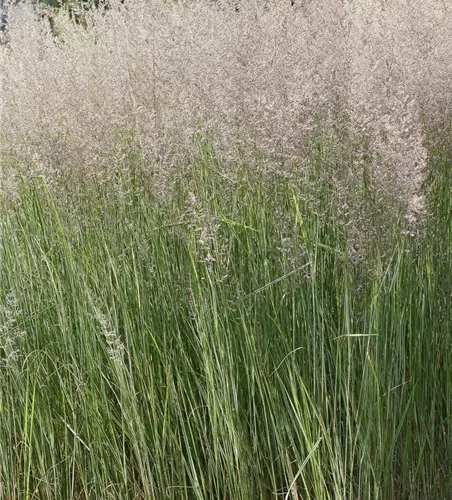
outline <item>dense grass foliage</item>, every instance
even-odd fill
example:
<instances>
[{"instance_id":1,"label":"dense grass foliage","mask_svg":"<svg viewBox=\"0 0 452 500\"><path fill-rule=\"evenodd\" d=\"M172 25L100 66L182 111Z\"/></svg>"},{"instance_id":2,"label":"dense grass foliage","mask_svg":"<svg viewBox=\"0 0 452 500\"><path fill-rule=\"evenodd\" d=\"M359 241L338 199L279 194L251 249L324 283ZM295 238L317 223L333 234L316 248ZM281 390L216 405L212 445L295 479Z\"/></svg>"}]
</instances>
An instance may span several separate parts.
<instances>
[{"instance_id":1,"label":"dense grass foliage","mask_svg":"<svg viewBox=\"0 0 452 500\"><path fill-rule=\"evenodd\" d=\"M452 8L445 0L346 0L177 0L108 0L101 9L51 9L37 3L7 1L8 22L0 41L0 500L122 499L171 500L452 500L452 268L452 119Z\"/></svg>"},{"instance_id":2,"label":"dense grass foliage","mask_svg":"<svg viewBox=\"0 0 452 500\"><path fill-rule=\"evenodd\" d=\"M351 245L346 225L337 221L328 189L313 197L308 183L292 182L237 184L218 174L213 156L202 151L193 163L191 177L174 188L176 195L165 201L154 197L148 181L135 172L105 184L68 190L49 186L43 178L23 179L16 202L3 202L1 247L0 414L0 498L5 499L139 499L448 499L452 490L452 356L450 299L452 291L451 258L452 238L450 158L441 153L432 154L430 216L423 233L415 238L395 225L357 257Z\"/></svg>"}]
</instances>

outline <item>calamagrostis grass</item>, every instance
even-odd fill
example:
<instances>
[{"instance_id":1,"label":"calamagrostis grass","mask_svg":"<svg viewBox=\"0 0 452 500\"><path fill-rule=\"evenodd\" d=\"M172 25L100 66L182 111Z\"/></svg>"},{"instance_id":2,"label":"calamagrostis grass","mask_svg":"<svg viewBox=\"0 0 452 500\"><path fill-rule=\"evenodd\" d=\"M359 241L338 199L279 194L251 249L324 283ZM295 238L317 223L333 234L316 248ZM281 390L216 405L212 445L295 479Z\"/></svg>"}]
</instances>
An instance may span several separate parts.
<instances>
[{"instance_id":1,"label":"calamagrostis grass","mask_svg":"<svg viewBox=\"0 0 452 500\"><path fill-rule=\"evenodd\" d=\"M2 95L1 154L4 170L10 172L18 162L32 170L38 167L55 170L62 179L89 175L99 179L114 175L126 162L148 172L157 193L165 197L174 174L185 172L196 150L196 137L207 138L230 176L243 167L266 174L269 180L279 175L290 176L304 170L313 157L312 143L321 136L335 142L326 159L336 167L326 175L333 176L344 200L350 191L362 189L363 179L375 198L402 205L411 223L425 211L422 189L427 169L426 141L445 142L446 109L452 109L452 38L450 34L452 8L441 0L418 1L414 9L408 0L388 2L363 0L294 2L254 0L241 3L237 11L230 2L142 0L121 2L114 0L108 10L90 10L83 25L74 25L62 12L54 16L60 34L55 38L45 17L37 16L31 3L26 3L18 16L11 8L7 48L2 51Z\"/></svg>"}]
</instances>

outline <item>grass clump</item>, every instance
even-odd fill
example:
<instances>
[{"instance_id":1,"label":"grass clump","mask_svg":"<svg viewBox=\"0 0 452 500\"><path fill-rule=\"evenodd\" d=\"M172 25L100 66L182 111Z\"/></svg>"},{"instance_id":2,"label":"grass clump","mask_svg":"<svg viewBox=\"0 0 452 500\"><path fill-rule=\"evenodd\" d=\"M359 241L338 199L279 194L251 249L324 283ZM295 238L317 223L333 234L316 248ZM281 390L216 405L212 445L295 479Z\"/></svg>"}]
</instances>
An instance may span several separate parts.
<instances>
[{"instance_id":1,"label":"grass clump","mask_svg":"<svg viewBox=\"0 0 452 500\"><path fill-rule=\"evenodd\" d=\"M110 498L196 499L217 498L407 499L447 498L451 487L451 404L450 278L451 199L445 183L450 163L440 156L431 175L431 219L426 225L424 238L403 234L396 226L380 248L376 239L357 260L345 224L340 224L331 208L328 190L314 200L306 183L281 181L272 185L257 181L250 187L232 185L206 160L195 161L191 178L177 188L171 200L158 199L138 175L81 192L52 190L41 177L21 181L17 202L3 204L1 249L0 428L0 496L5 499Z\"/></svg>"},{"instance_id":2,"label":"grass clump","mask_svg":"<svg viewBox=\"0 0 452 500\"><path fill-rule=\"evenodd\" d=\"M452 236L451 169L452 49L452 9L442 0L384 2L346 1L113 0L87 3L78 20L76 11L37 9L36 2L4 1L8 16L0 42L1 125L0 130L0 499L134 499L435 500L452 498L451 362Z\"/></svg>"}]
</instances>

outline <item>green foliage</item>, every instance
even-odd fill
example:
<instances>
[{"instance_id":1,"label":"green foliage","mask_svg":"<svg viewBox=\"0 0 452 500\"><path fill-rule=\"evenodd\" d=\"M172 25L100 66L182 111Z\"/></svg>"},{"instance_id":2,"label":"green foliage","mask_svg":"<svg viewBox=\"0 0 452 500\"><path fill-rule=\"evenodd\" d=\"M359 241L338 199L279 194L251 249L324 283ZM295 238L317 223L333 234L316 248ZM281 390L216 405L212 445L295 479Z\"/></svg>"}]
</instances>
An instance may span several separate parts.
<instances>
[{"instance_id":1,"label":"green foliage","mask_svg":"<svg viewBox=\"0 0 452 500\"><path fill-rule=\"evenodd\" d=\"M4 203L2 214L0 297L0 498L64 498L235 499L278 498L309 499L441 499L451 490L452 411L451 276L451 237L450 158L438 157L432 174L431 209L433 213L425 241L401 234L396 226L390 247L369 249L364 259L354 263L346 230L331 213L327 189L318 203L313 201L308 183L234 184L218 173L213 149L200 143L191 178L180 183L177 196L163 202L156 199L138 171L106 184L87 186L81 191L52 190L40 177L22 183L19 205Z\"/></svg>"}]
</instances>

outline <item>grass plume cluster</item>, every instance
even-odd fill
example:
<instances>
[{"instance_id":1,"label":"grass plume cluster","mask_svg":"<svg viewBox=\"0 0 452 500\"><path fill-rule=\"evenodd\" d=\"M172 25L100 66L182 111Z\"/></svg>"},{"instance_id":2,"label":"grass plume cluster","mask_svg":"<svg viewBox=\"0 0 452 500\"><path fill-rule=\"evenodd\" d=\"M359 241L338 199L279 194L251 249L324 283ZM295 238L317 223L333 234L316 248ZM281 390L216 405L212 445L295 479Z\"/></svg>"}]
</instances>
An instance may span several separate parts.
<instances>
[{"instance_id":1,"label":"grass plume cluster","mask_svg":"<svg viewBox=\"0 0 452 500\"><path fill-rule=\"evenodd\" d=\"M22 2L20 11L11 7L2 73L2 166L16 168L18 161L27 168L60 175L106 177L133 152L154 180L155 190L163 197L171 191L172 178L185 171L196 149L193 137L197 134L208 137L229 176L246 169L265 172L268 176L292 176L306 169L313 139L330 145L329 160L333 166L329 175L336 184L344 211L355 209L357 201L348 191L363 188L369 189L377 202L402 205L407 217L414 221L422 216L426 206L421 192L427 169L426 141L440 143L448 138L452 95L451 80L452 42L450 32L452 9L448 2L433 0L418 1L415 9L409 0L383 1L354 0L318 2L314 0L294 1L250 0L238 3L225 0L142 0L123 2L111 0L109 9L87 11L83 25L75 25L62 11L53 18L60 36L55 38L47 20L37 16L33 2Z\"/></svg>"},{"instance_id":2,"label":"grass plume cluster","mask_svg":"<svg viewBox=\"0 0 452 500\"><path fill-rule=\"evenodd\" d=\"M119 499L450 500L452 488L452 316L452 217L450 119L451 10L445 1L427 0L415 10L405 1L296 2L234 2L172 2L139 0L86 13L83 27L63 16L54 17L61 34L57 38L29 5L8 20L8 45L0 47L2 62L0 301L0 499Z\"/></svg>"}]
</instances>

